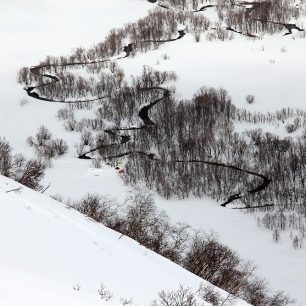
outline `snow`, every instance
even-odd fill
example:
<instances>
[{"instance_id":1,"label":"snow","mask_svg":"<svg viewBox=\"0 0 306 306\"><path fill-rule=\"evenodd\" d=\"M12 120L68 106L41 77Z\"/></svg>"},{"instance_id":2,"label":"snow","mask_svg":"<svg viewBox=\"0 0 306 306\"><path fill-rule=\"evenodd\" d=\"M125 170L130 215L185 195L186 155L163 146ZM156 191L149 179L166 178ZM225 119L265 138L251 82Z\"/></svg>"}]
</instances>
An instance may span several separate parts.
<instances>
[{"instance_id":1,"label":"snow","mask_svg":"<svg viewBox=\"0 0 306 306\"><path fill-rule=\"evenodd\" d=\"M113 295L113 299L106 304L119 306L121 298L133 298L134 305L148 305L157 295L160 290L178 289L180 284L196 290L203 280L166 259L141 246L136 242L93 221L73 210L41 194L21 186L5 177L0 177L0 242L1 246L0 261L0 297L1 305L10 306L31 306L35 305L48 306L103 305L99 297L98 291L102 282ZM238 305L248 305L242 301L238 301ZM11 191L20 187L19 191Z\"/></svg>"},{"instance_id":2,"label":"snow","mask_svg":"<svg viewBox=\"0 0 306 306\"><path fill-rule=\"evenodd\" d=\"M273 243L271 231L262 228L258 228L253 215L234 210L223 208L214 201L209 199L203 199L173 200L165 201L164 199L158 198L156 202L159 208L165 210L171 217L173 222L185 222L191 225L195 229L205 230L207 232L213 231L222 242L237 251L242 258L247 258L253 262L257 267L257 273L268 280L273 290L283 290L297 299L297 302L306 302L306 248L297 250L289 247L287 233L281 233L281 243Z\"/></svg>"},{"instance_id":3,"label":"snow","mask_svg":"<svg viewBox=\"0 0 306 306\"><path fill-rule=\"evenodd\" d=\"M178 95L183 99L190 99L197 90L203 86L216 87L221 87L227 90L232 98L232 102L239 107L246 108L252 111L259 111L263 112L279 110L284 107L306 109L306 66L306 39L294 39L289 36L282 36L278 34L272 37L266 37L261 40L255 40L236 38L230 41L208 41L203 37L200 42L196 43L192 35L187 34L183 39L163 45L156 51L152 51L145 54L139 54L136 59L129 58L120 64L130 74L138 74L144 65L150 65L156 69L175 71L178 76L176 86ZM250 105L244 99L249 94L254 94L256 100L254 104ZM167 61L162 58L165 53L170 57ZM284 47L286 52L280 51Z\"/></svg>"},{"instance_id":4,"label":"snow","mask_svg":"<svg viewBox=\"0 0 306 306\"><path fill-rule=\"evenodd\" d=\"M207 198L201 199L186 199L182 200L174 199L166 200L156 195L155 201L159 209L164 210L170 217L172 222L184 222L192 226L196 230L203 230L208 233L213 231L224 244L229 246L238 253L240 257L250 260L257 266L257 274L266 279L273 290L283 290L301 302L306 301L306 261L306 249L304 248L298 250L292 249L288 232L281 233L281 243L275 243L272 239L272 232L266 229L258 227L254 215L245 213L241 211L222 207L215 201ZM71 165L65 165L62 176L57 175L56 167L60 166L60 161L54 163L55 168L48 170L48 180L44 183L52 182L46 193L51 195L58 194L64 195L64 198L80 199L88 191L118 199L122 201L126 196L128 189L123 183L115 169L105 165L102 170L90 170L90 165L76 165L71 159ZM74 171L72 175L69 171Z\"/></svg>"},{"instance_id":5,"label":"snow","mask_svg":"<svg viewBox=\"0 0 306 306\"><path fill-rule=\"evenodd\" d=\"M0 38L1 42L0 71L1 89L0 98L0 126L1 136L5 136L17 152L25 151L25 139L34 133L41 124L52 125L52 131L62 131L62 123L53 119L57 109L63 106L38 102L29 98L31 103L22 108L18 104L23 98L27 98L23 89L16 84L16 73L23 66L32 66L38 63L48 55L60 56L69 54L71 49L81 46L87 48L104 39L111 28L120 27L125 23L136 20L144 15L153 6L143 0L88 0L85 5L83 0L71 0L59 1L45 0L41 1L37 0L26 1L22 0L0 1ZM23 128L17 126L17 121Z\"/></svg>"},{"instance_id":6,"label":"snow","mask_svg":"<svg viewBox=\"0 0 306 306\"><path fill-rule=\"evenodd\" d=\"M197 288L199 279L140 246L126 237L118 240L118 234L90 221L53 200L24 188L21 193L4 193L17 185L4 178L0 178L0 241L2 248L0 255L0 304L11 306L44 305L56 306L101 305L97 292L101 282L107 283L109 289L115 293L117 306L119 297L135 297L138 303L148 303L160 289L175 289L180 282ZM59 194L66 198L79 199L89 191L122 199L126 196L127 187L113 168L106 166L99 170L93 168L90 161L76 159L74 145L79 139L79 134L64 131L62 123L54 117L62 105L42 102L27 97L21 87L16 84L16 73L20 67L35 65L47 55L67 55L71 48L81 46L88 47L102 40L111 28L120 26L145 15L152 5L143 0L90 0L86 1L76 0L55 1L49 0L12 0L0 2L0 37L1 41L0 74L2 89L0 93L0 136L5 136L10 142L15 152L21 152L29 158L33 156L33 150L26 145L27 137L35 134L42 124L52 131L54 137L65 138L70 148L67 156L54 160L52 168L48 169L44 183L51 186L45 193L49 195ZM306 39L294 39L281 33L271 37L267 36L259 40L250 40L237 36L234 40L225 42L207 41L203 37L198 44L189 33L180 40L162 45L159 49L122 60L119 65L125 69L126 75L137 74L145 64L161 70L176 71L178 78L176 85L178 98L190 98L202 85L226 88L230 94L235 105L254 111L276 111L283 107L300 108L306 110L306 86ZM185 221L197 229L212 230L218 233L220 239L239 253L242 257L251 259L258 267L260 274L266 278L274 289L283 289L301 302L306 301L306 250L292 250L287 243L273 244L271 232L257 227L254 217L241 212L219 207L218 203L208 199L197 200L193 199L179 201L174 199L169 201L156 197L156 203L169 214L173 221ZM244 101L247 94L255 94L256 102L250 106ZM214 11L210 9L202 13L209 17L216 18ZM77 118L91 115L88 111L76 112ZM277 130L267 125L266 129L283 135L283 128ZM25 98L30 102L22 107L18 103ZM81 285L80 291L72 290L76 285ZM246 128L246 123L236 128L241 130ZM169 59L164 59L163 54L168 54Z\"/></svg>"}]
</instances>

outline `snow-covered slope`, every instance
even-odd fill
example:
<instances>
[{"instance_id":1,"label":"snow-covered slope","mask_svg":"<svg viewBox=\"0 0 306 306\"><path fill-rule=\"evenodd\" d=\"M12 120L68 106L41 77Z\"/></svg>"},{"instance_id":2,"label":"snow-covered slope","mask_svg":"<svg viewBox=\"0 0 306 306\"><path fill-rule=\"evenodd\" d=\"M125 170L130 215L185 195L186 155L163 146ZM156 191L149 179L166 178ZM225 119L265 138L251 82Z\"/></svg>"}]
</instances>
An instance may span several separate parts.
<instances>
[{"instance_id":1,"label":"snow-covered slope","mask_svg":"<svg viewBox=\"0 0 306 306\"><path fill-rule=\"evenodd\" d=\"M116 306L120 305L120 298L133 298L133 305L147 306L157 295L160 290L178 289L180 283L196 290L202 280L184 269L141 246L136 242L93 221L73 210L45 196L20 185L4 177L0 177L0 304L4 306L60 306L86 306L107 304ZM113 293L113 297L109 302L101 301L98 291L102 283L107 286L107 290ZM241 301L236 305L248 305Z\"/></svg>"},{"instance_id":2,"label":"snow-covered slope","mask_svg":"<svg viewBox=\"0 0 306 306\"><path fill-rule=\"evenodd\" d=\"M271 288L275 290L283 290L301 302L306 301L306 293L304 289L306 285L306 248L294 250L288 242L290 233L284 233L280 243L274 243L272 238L271 231L257 226L256 221L253 215L238 210L234 210L221 207L219 203L211 199L190 199L180 200L176 199L166 200L156 196L155 201L158 208L166 211L173 222L185 222L194 228L208 232L212 231L216 232L220 241L239 253L241 257L252 261L257 267L257 273L268 281ZM52 181L50 188L45 192L50 195L55 194L64 195L65 198L80 199L88 191L116 198L123 201L128 191L117 172L113 168L106 166L102 169L92 169L89 161L85 161L78 167L71 161L54 160L53 168L48 170L48 176L45 181L46 185ZM61 168L63 175L59 177L55 174ZM69 184L65 183L69 176Z\"/></svg>"},{"instance_id":3,"label":"snow-covered slope","mask_svg":"<svg viewBox=\"0 0 306 306\"><path fill-rule=\"evenodd\" d=\"M306 297L306 252L305 248L297 250L291 247L288 242L290 233L284 232L281 239L280 243L273 242L272 236L270 231L266 229L258 227L253 214L230 209L225 209L212 200L206 199L171 200L167 201L163 199L156 199L157 206L165 210L171 217L173 222L185 222L191 225L195 229L200 229L208 232L212 230L218 234L218 239L238 252L242 258L247 258L252 261L257 265L257 274L269 281L269 285L275 290L283 290L296 299L297 305L305 305Z\"/></svg>"},{"instance_id":4,"label":"snow-covered slope","mask_svg":"<svg viewBox=\"0 0 306 306\"><path fill-rule=\"evenodd\" d=\"M102 40L110 29L145 15L153 5L144 0L88 0L85 7L82 0L70 0L60 1L15 0L0 2L0 36L2 43L0 61L0 78L3 89L0 93L0 136L7 137L16 152L22 152L31 158L34 151L26 145L26 137L35 134L40 125L45 124L56 137L62 137L68 142L70 149L66 157L53 161L53 168L48 169L45 184L52 184L46 193L50 195L57 193L77 200L89 191L124 198L126 190L120 178L112 168L106 167L101 170L93 170L89 161L81 161L74 158L74 145L80 137L75 133L67 133L55 116L60 105L42 103L26 97L31 102L23 107L17 105L26 94L16 83L16 72L22 66L36 64L47 55L63 55L69 53L70 48L81 45L87 47ZM125 238L117 241L119 235L99 226L99 232L108 234L99 241L89 231L95 232L97 225L64 208L55 202L25 189L20 193L5 193L6 190L14 188L15 184L1 177L1 188L0 205L5 209L0 213L1 223L1 276L0 295L7 304L8 298L13 302L14 296L28 296L29 305L35 306L30 289L35 288L39 306L48 300L52 306L52 297L60 295L65 306L65 297L74 305L89 305L97 303L97 291L101 282L109 283L104 271L110 262L103 263L99 245L111 245L110 252L128 241L128 246L136 244ZM305 39L293 40L290 36L283 37L282 33L275 37L267 37L262 40L246 40L241 38L226 42L208 42L203 38L198 44L188 33L182 40L163 45L160 49L123 60L120 64L128 75L139 72L144 63L162 70L175 70L178 75L177 92L184 98L189 98L200 86L223 86L233 98L233 104L255 111L272 111L289 106L305 109L305 86L306 76ZM260 272L275 289L283 289L301 301L306 300L305 250L288 250L285 245L276 245L272 243L271 233L257 228L254 219L239 212L222 209L213 201L191 199L186 201L157 201L159 207L164 208L174 220L186 221L196 228L218 231L220 239L246 258L251 258L259 267ZM143 282L140 277L137 282L126 277L121 281L118 270L106 272L117 280L109 289L115 292L116 298L133 296ZM148 284L143 295L149 295L146 302L155 296L159 289L176 288L178 283L156 275L162 281L157 285ZM147 252L138 246L134 254L134 249L121 259L129 267L129 261L138 251L144 261L147 257L141 254ZM249 106L245 101L246 94L254 94L257 101ZM150 263L153 272L157 270L167 271L163 265ZM70 288L79 284L82 288L77 292ZM181 279L189 282L184 270ZM57 236L53 237L50 228L55 228ZM194 277L189 286L197 286ZM163 60L163 54L169 54L169 59ZM82 276L77 271L85 266ZM78 226L85 223L83 232ZM79 225L70 225L77 219ZM64 238L56 244L58 236ZM88 253L95 255L88 260ZM28 226L37 223L36 227ZM67 217L69 225L65 225ZM53 279L59 273L59 278Z\"/></svg>"}]
</instances>

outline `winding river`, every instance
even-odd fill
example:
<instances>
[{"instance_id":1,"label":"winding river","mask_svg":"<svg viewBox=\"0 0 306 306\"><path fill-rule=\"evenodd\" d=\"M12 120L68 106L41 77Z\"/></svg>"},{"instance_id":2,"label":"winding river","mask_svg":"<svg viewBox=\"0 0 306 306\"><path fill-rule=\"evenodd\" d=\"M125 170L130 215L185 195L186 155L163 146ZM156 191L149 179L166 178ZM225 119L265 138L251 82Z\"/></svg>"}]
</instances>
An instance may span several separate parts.
<instances>
[{"instance_id":1,"label":"winding river","mask_svg":"<svg viewBox=\"0 0 306 306\"><path fill-rule=\"evenodd\" d=\"M139 127L127 127L103 130L106 133L120 137L120 143L103 144L83 153L78 156L79 159L91 159L89 154L101 149L113 146L123 145L131 141L131 136L127 135L117 135L117 132L122 131L127 131L143 129L155 126L155 124L150 117L149 113L152 107L170 97L171 93L167 88L161 87L152 87L148 88L140 88L139 91L147 91L158 90L162 92L162 96L159 98L144 106L139 111L138 115L144 124ZM32 86L25 87L25 90L30 97L43 101L58 103L77 103L99 101L106 98L110 98L108 96L98 97L91 99L66 101L68 100L56 100L44 97L42 97L36 92L34 90L40 87L48 86L61 81L59 76L40 72L43 69L47 69L51 68L75 66L83 66L108 62L113 61L110 59L100 59L100 60L76 62L61 64L50 64L34 66L30 68L31 73L34 75L49 79L51 81ZM237 200L259 192L267 188L271 182L271 179L262 174L240 168L234 165L203 160L176 160L177 163L201 163L216 167L228 168L260 178L261 182L259 185L243 194L242 192L230 196L221 206L225 207L229 204ZM141 151L128 151L117 155L104 157L106 159L110 159L119 158L133 154L143 155L153 161L160 161L153 153ZM173 39L156 41L147 40L142 42L164 43L174 41L181 39L185 36L185 31L181 30L178 37ZM133 50L133 44L131 43L124 47L125 55L117 58L114 60L119 60L129 57ZM211 6L205 6L198 11L202 11Z\"/></svg>"}]
</instances>

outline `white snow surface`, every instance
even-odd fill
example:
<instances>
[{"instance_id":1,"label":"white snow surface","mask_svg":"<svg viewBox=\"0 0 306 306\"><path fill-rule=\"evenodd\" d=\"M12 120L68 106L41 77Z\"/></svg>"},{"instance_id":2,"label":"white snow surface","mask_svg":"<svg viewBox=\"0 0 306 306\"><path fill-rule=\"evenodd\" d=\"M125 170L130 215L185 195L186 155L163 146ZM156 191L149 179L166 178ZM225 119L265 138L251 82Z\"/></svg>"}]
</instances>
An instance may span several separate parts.
<instances>
[{"instance_id":1,"label":"white snow surface","mask_svg":"<svg viewBox=\"0 0 306 306\"><path fill-rule=\"evenodd\" d=\"M137 75L144 65L149 65L157 69L175 71L178 77L176 84L178 96L184 99L189 99L203 86L221 88L226 89L231 97L234 104L242 108L247 108L252 111L259 111L263 112L279 110L284 107L306 109L306 39L293 39L290 35L282 37L282 33L278 33L271 37L267 36L262 39L251 40L237 36L232 41L207 41L204 36L198 44L192 35L188 34L181 40L162 45L159 49L138 55L136 59L128 58L120 65L127 71ZM249 94L254 95L256 100L255 104L249 105L244 98ZM170 59L162 59L166 53Z\"/></svg>"},{"instance_id":2,"label":"white snow surface","mask_svg":"<svg viewBox=\"0 0 306 306\"><path fill-rule=\"evenodd\" d=\"M160 290L177 290L180 284L197 291L199 285L206 282L175 264L140 245L134 240L115 232L46 196L24 187L13 181L1 176L0 181L0 242L1 246L0 259L0 304L4 306L71 306L120 305L120 298L133 298L133 305L147 306L157 295ZM102 282L114 296L109 302L101 300L98 292ZM249 305L242 301L238 301L236 305ZM221 294L226 297L226 293L220 289ZM16 191L11 190L22 188Z\"/></svg>"},{"instance_id":3,"label":"white snow surface","mask_svg":"<svg viewBox=\"0 0 306 306\"><path fill-rule=\"evenodd\" d=\"M281 239L279 243L273 242L271 231L257 226L254 215L231 209L225 209L211 199L199 199L177 200L173 199L168 201L157 197L156 202L159 208L165 210L171 217L173 222L185 222L191 225L195 229L207 231L207 233L213 231L222 242L237 251L242 258L248 259L257 266L256 273L267 280L272 290L282 290L289 294L296 299L296 305L301 305L305 306L306 298L306 252L305 248L297 250L293 249L290 242L288 232L281 233Z\"/></svg>"},{"instance_id":4,"label":"white snow surface","mask_svg":"<svg viewBox=\"0 0 306 306\"><path fill-rule=\"evenodd\" d=\"M222 207L215 201L207 198L201 199L186 199L182 200L174 199L166 200L156 195L155 202L158 208L165 211L170 217L172 222L184 222L192 226L196 230L203 230L207 233L214 232L220 240L238 253L240 257L252 261L257 267L256 273L267 280L272 290L282 290L289 294L297 300L297 306L306 301L306 248L296 250L291 247L289 232L281 233L281 241L277 243L273 242L271 231L257 226L254 215L245 213L241 211ZM129 188L123 184L120 176L115 169L105 165L102 169L93 169L88 160L76 167L75 161L71 158L70 162L58 160L54 162L54 167L48 170L48 174L45 184L52 182L46 193L51 195L56 194L64 195L65 198L80 199L87 191L104 195L124 201ZM58 168L62 169L62 176L57 175Z\"/></svg>"}]
</instances>

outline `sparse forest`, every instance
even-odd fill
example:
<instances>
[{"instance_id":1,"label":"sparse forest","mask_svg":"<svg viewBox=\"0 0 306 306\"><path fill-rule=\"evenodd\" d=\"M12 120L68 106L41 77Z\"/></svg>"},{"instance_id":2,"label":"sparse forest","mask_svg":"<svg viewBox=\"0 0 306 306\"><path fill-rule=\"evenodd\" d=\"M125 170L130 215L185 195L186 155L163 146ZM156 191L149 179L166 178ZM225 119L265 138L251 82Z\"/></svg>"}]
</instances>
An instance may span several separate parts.
<instances>
[{"instance_id":1,"label":"sparse forest","mask_svg":"<svg viewBox=\"0 0 306 306\"><path fill-rule=\"evenodd\" d=\"M301 1L301 6L290 0L242 1L218 0L213 3L201 0L163 0L150 2L158 4L146 16L121 28L112 29L105 40L88 49L76 47L69 56L49 57L32 67L23 67L18 71L17 82L24 86L27 95L41 103L60 103L64 106L58 110L57 117L67 132L79 133L79 142L72 148L61 138L54 139L52 134L45 126L41 126L36 134L29 137L26 142L34 151L39 161L33 160L27 161L19 155L12 155L10 146L5 139L0 139L0 173L37 190L43 189L39 184L47 164L51 166L51 159L65 155L68 149L73 150L80 163L89 158L96 169L105 164L115 167L120 163L124 165L123 181L128 185L135 186L142 184L166 199L175 198L181 199L210 197L226 209L242 210L255 216L259 226L270 230L274 242L281 241L282 231L289 230L293 248L302 249L306 234L306 112L298 109L284 108L274 112L253 112L237 107L226 89L203 86L189 99L180 99L176 93L176 72L156 70L148 66L143 66L142 72L129 78L120 66L121 61L158 48L163 44L174 43L190 33L198 43L201 39L222 41L234 39L238 33L248 39L260 39L265 35L294 35L305 37L304 25L291 22L306 13ZM190 228L184 224L171 224L165 214L157 211L150 195L135 193L121 206L108 199L90 195L82 200L68 203L76 210L136 241L233 295L258 306L279 306L291 304L292 300L281 292L271 295L264 281L256 277L253 266L242 260L230 249L220 243L212 236L190 233ZM180 292L161 292L154 305L168 305L167 300L178 298L177 294L182 293L193 302L193 294L181 288ZM204 300L211 299L212 305L223 305L223 300L207 287L199 291ZM287 136L283 137L259 128L264 124L271 126L283 126ZM215 10L219 20L215 23L200 13L206 10ZM250 93L245 99L246 104L256 104L256 96ZM241 123L248 124L253 128L240 132L235 127ZM91 116L80 119L79 112L90 111Z\"/></svg>"},{"instance_id":2,"label":"sparse forest","mask_svg":"<svg viewBox=\"0 0 306 306\"><path fill-rule=\"evenodd\" d=\"M124 203L120 203L113 199L96 195L89 194L79 201L68 201L67 205L112 229L122 234L121 239L124 235L130 237L149 249L167 258L214 285L223 289L229 293L228 297L224 299L208 286L201 287L197 293L193 293L188 290L182 288L174 293L161 292L160 296L155 302L154 306L163 305L176 305L180 306L189 305L197 306L195 297L199 294L203 301L209 302L216 306L229 305L237 298L241 298L253 305L260 306L281 306L290 305L294 301L280 290L272 294L264 279L258 277L252 263L243 260L232 250L218 241L214 234L207 234L200 232L195 232L186 224L172 224L167 214L157 209L152 196L147 190L139 186L132 190ZM183 304L188 295L194 304Z\"/></svg>"},{"instance_id":3,"label":"sparse forest","mask_svg":"<svg viewBox=\"0 0 306 306\"><path fill-rule=\"evenodd\" d=\"M176 197L180 198L209 196L226 206L234 201L238 209L245 209L250 212L259 211L258 224L275 231L290 227L295 230L292 236L302 242L305 237L306 195L305 181L306 173L306 114L303 110L283 109L274 113L252 113L234 106L228 92L223 89L202 87L191 100L179 100L175 94L175 72L156 71L149 67L144 67L142 73L128 81L120 67L120 60L156 48L160 45L182 39L187 32L197 36L205 32L211 38L220 30L229 35L234 31L245 34L250 38L287 29L289 35L296 25L288 23L291 17L304 13L303 9L295 6L292 1L239 2L219 0L215 6L219 17L219 25L215 26L204 16L196 13L206 4L198 1L171 1L162 2L145 17L120 29L113 29L104 41L87 50L78 47L69 57L48 57L38 65L30 68L24 67L18 73L18 82L25 85L28 96L53 103L60 102L68 105L58 111L58 118L63 121L66 130L80 133L80 143L76 144L76 155L80 158L93 159L96 167L103 161L115 166L120 159L125 162L126 173L123 178L126 183L133 185L144 181L146 186L166 198ZM47 146L41 146L31 137L27 141L40 154L52 156L66 153L67 145L59 140L46 142ZM288 135L284 138L262 131L254 126L262 123L277 125L285 123ZM81 109L93 110L96 118L76 120L73 113ZM253 130L239 133L234 129L237 122L245 122L254 125ZM302 131L299 136L291 137L292 133L298 130ZM253 102L256 97L248 96L247 100ZM184 30L179 30L179 25L184 25ZM304 33L303 29L298 27L299 31ZM84 77L84 69L88 76Z\"/></svg>"}]
</instances>

